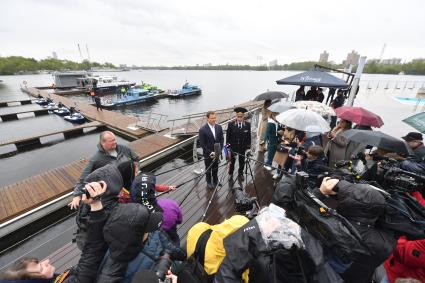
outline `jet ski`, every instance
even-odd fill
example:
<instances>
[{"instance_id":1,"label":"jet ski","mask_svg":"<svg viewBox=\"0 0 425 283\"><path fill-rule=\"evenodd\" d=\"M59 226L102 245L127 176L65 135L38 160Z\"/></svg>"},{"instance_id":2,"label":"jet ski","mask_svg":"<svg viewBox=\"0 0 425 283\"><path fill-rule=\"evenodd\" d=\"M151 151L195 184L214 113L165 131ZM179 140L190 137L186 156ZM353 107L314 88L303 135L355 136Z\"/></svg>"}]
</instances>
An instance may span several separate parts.
<instances>
[{"instance_id":1,"label":"jet ski","mask_svg":"<svg viewBox=\"0 0 425 283\"><path fill-rule=\"evenodd\" d=\"M73 123L80 124L85 122L85 118L82 114L78 113L74 113L70 115L64 117L65 120L70 122Z\"/></svg>"},{"instance_id":2,"label":"jet ski","mask_svg":"<svg viewBox=\"0 0 425 283\"><path fill-rule=\"evenodd\" d=\"M53 111L54 114L61 116L65 116L70 114L70 110L68 108L64 107L62 107L58 108L59 109Z\"/></svg>"}]
</instances>

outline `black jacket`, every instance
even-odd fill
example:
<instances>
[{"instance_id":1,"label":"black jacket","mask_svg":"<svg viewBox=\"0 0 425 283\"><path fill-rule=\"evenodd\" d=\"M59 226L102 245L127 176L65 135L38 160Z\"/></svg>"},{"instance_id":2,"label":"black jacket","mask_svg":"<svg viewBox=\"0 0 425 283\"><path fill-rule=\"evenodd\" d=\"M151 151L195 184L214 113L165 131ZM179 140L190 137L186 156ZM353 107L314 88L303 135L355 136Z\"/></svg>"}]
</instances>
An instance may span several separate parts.
<instances>
[{"instance_id":1,"label":"black jacket","mask_svg":"<svg viewBox=\"0 0 425 283\"><path fill-rule=\"evenodd\" d=\"M221 126L217 124L214 125L215 131L215 138L208 124L207 122L205 125L200 128L199 133L199 138L200 144L203 150L203 156L208 158L212 151L213 153L214 151L214 145L215 143L219 143L221 148L223 147L224 140L223 131Z\"/></svg>"},{"instance_id":2,"label":"black jacket","mask_svg":"<svg viewBox=\"0 0 425 283\"><path fill-rule=\"evenodd\" d=\"M114 161L123 156L124 156L135 162L139 160L139 156L132 150L128 147L123 145L117 145L116 149L118 156L116 157L112 156L102 148L100 144L97 144L98 149L97 153L92 156L87 165L83 171L78 182L75 186L74 191L74 195L82 195L83 193L82 189L84 188L84 180L89 174L97 169L102 167Z\"/></svg>"},{"instance_id":3,"label":"black jacket","mask_svg":"<svg viewBox=\"0 0 425 283\"><path fill-rule=\"evenodd\" d=\"M250 123L246 121L242 122L242 127L243 128L239 129L237 121L233 121L228 124L228 126L226 134L226 143L229 144L231 149L239 153L244 153L245 151L246 150L251 148L251 127Z\"/></svg>"},{"instance_id":4,"label":"black jacket","mask_svg":"<svg viewBox=\"0 0 425 283\"><path fill-rule=\"evenodd\" d=\"M98 278L98 282L122 282L124 278L127 269L128 263L132 261L143 249L143 243L142 241L145 230L146 224L149 220L149 213L146 207L137 203L130 203L126 204L119 204L113 208L103 229L104 238L109 247L110 253L103 266Z\"/></svg>"},{"instance_id":5,"label":"black jacket","mask_svg":"<svg viewBox=\"0 0 425 283\"><path fill-rule=\"evenodd\" d=\"M78 263L75 267L71 269L70 275L65 279L64 283L75 283L96 282L96 278L98 274L98 269L105 253L108 247L104 239L102 229L106 221L107 216L104 210L91 212L88 228L88 235L87 240Z\"/></svg>"},{"instance_id":6,"label":"black jacket","mask_svg":"<svg viewBox=\"0 0 425 283\"><path fill-rule=\"evenodd\" d=\"M378 219L384 213L386 201L382 193L366 184L354 184L341 180L338 184L338 191L337 195L330 197L335 199L337 203L337 211L346 218L354 225L362 237L364 244L369 248L370 256L362 256L356 260L342 276L345 282L369 282L374 270L388 258L395 248L397 239L393 233L380 229L378 225ZM315 193L318 197L323 198L323 196L318 189Z\"/></svg>"},{"instance_id":7,"label":"black jacket","mask_svg":"<svg viewBox=\"0 0 425 283\"><path fill-rule=\"evenodd\" d=\"M263 239L257 221L253 219L238 230L224 239L224 247L226 252L226 256L221 264L219 269L215 277L215 283L241 283L242 273L249 267L249 282L253 283L274 282L272 283L283 282L304 282L298 262L296 252L303 263L303 267L307 277L311 275L313 263L304 250L298 250L294 248L287 250L282 248L275 251L270 251Z\"/></svg>"}]
</instances>

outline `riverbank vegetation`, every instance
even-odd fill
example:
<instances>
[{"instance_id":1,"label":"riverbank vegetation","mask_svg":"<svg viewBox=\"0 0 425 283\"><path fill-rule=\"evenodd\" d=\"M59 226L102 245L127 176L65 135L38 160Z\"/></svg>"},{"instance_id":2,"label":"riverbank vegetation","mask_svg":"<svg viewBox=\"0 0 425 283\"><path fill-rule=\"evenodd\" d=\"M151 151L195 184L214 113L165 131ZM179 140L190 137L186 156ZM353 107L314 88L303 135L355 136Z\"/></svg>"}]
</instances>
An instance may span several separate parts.
<instances>
[{"instance_id":1,"label":"riverbank vegetation","mask_svg":"<svg viewBox=\"0 0 425 283\"><path fill-rule=\"evenodd\" d=\"M96 62L90 62L87 60L82 61L84 62L79 63L67 60L50 59L43 59L38 61L32 58L27 58L19 56L12 56L8 57L0 57L0 75L10 75L24 73L36 73L42 70L54 71L65 70L85 70L89 69L93 67L104 68L115 68L114 64L108 63L101 64Z\"/></svg>"},{"instance_id":2,"label":"riverbank vegetation","mask_svg":"<svg viewBox=\"0 0 425 283\"><path fill-rule=\"evenodd\" d=\"M0 57L0 75L8 75L28 73L36 73L40 71L79 70L89 70L94 67L112 69L116 68L112 63L105 63L103 64L86 60L80 63L67 60L49 59L36 60L32 58L27 58L19 56L11 56L9 57ZM258 66L244 65L232 65L228 64L222 65L213 65L209 64L205 65L183 66L151 66L133 67L139 69L179 70L253 70L257 71L280 70L285 70L302 71L312 69L317 62L310 61L304 62L296 62L288 64L271 66L263 65ZM374 62L365 65L364 73L377 74L397 74L402 73L412 75L425 75L425 60L416 60L408 63L391 65ZM329 63L324 65L331 68L338 69L344 69L343 64L333 64ZM354 66L353 72L356 70Z\"/></svg>"}]
</instances>

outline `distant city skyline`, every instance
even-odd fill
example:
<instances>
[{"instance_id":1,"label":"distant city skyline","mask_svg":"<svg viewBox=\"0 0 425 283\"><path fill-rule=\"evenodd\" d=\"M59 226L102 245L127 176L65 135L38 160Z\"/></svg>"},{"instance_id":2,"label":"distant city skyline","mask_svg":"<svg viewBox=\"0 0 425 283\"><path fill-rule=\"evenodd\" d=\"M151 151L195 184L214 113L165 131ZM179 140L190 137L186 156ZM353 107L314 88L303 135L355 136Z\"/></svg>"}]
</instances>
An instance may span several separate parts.
<instances>
[{"instance_id":1,"label":"distant city skyline","mask_svg":"<svg viewBox=\"0 0 425 283\"><path fill-rule=\"evenodd\" d=\"M383 44L387 44L383 58L402 58L402 62L425 57L425 21L422 14L425 9L425 2L421 0L402 1L330 0L319 2L312 0L300 2L288 2L276 0L261 1L219 0L210 2L190 0L173 1L157 0L123 0L118 2L111 0L61 0L3 0L0 21L0 55L32 57L38 60L51 56L54 51L59 59L66 59L79 62L81 59L77 45L79 44L84 57L97 62L110 62L116 65L174 66L181 65L212 64L253 65L268 64L276 59L279 64L306 61L317 61L319 54L325 50L329 53L329 61L339 63L347 59L347 53L354 49L360 55L379 59Z\"/></svg>"}]
</instances>

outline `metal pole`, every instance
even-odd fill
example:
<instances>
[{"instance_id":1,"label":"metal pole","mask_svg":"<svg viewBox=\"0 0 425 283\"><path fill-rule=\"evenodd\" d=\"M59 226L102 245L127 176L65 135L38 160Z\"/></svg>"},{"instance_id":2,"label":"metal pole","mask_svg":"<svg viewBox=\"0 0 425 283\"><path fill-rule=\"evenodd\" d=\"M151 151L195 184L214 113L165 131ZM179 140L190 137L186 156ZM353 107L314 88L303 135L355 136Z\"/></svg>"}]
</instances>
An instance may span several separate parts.
<instances>
[{"instance_id":1,"label":"metal pole","mask_svg":"<svg viewBox=\"0 0 425 283\"><path fill-rule=\"evenodd\" d=\"M366 56L361 56L363 57L360 57L357 69L353 82L348 100L348 101L347 105L352 106L353 106L356 93L359 86L359 83L361 75L362 74L366 59Z\"/></svg>"}]
</instances>

